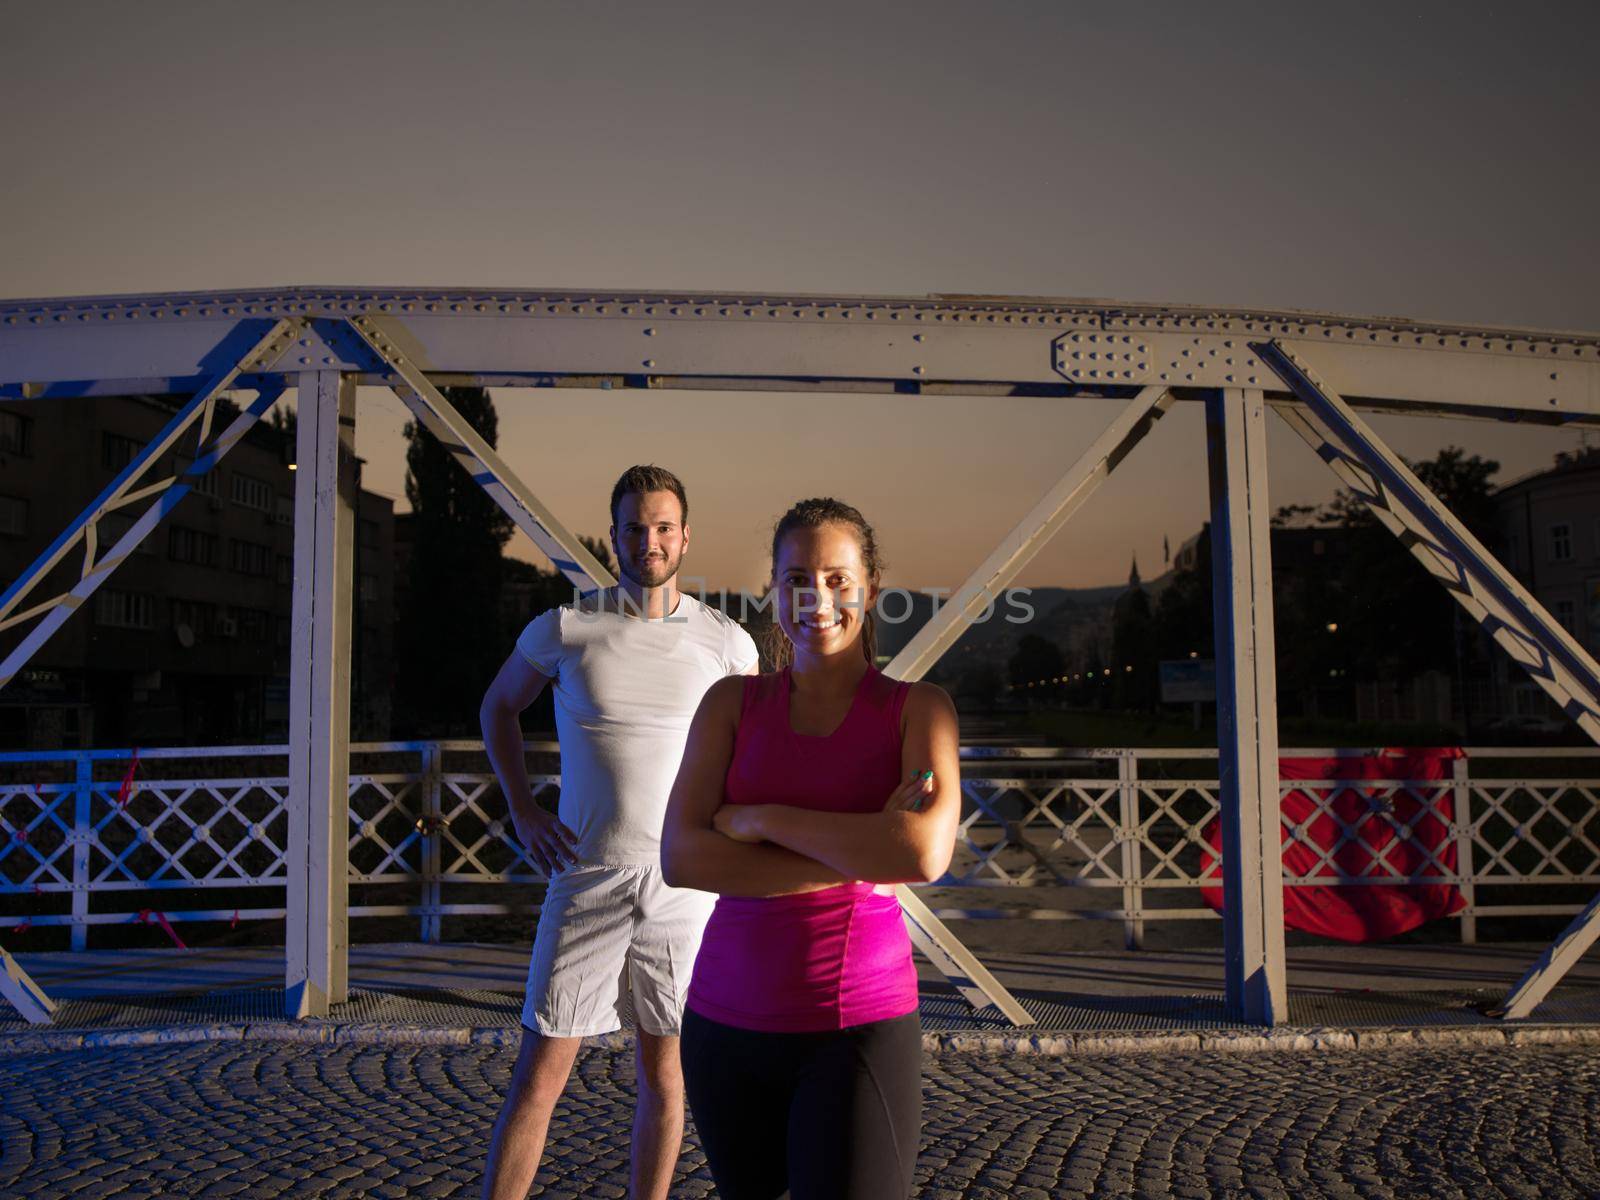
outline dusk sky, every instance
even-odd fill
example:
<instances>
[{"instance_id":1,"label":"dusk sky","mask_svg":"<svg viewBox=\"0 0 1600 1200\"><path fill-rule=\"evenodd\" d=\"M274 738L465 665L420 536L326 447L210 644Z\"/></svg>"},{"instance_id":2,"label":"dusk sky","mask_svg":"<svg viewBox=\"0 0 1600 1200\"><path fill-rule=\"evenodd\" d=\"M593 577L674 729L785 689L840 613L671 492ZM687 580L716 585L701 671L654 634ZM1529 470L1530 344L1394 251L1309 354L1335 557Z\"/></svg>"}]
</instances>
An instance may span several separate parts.
<instances>
[{"instance_id":1,"label":"dusk sky","mask_svg":"<svg viewBox=\"0 0 1600 1200\"><path fill-rule=\"evenodd\" d=\"M28 4L4 0L9 111L0 133L8 180L0 194L0 296L19 297L311 284L717 290L865 294L985 293L1294 308L1600 332L1600 172L1594 160L1600 6L1405 5L745 4ZM502 454L572 529L601 535L610 483L631 462L659 462L681 473L691 492L691 570L716 586L753 587L764 577L765 530L793 499L831 493L857 504L877 526L895 585L957 584L1116 413L1107 401L561 391L498 391ZM1193 405L1178 408L1021 578L1026 585L1088 586L1124 579L1133 552L1147 577L1207 517L1202 419ZM1400 452L1418 458L1452 442L1501 460L1503 480L1545 464L1575 433L1392 417L1375 422ZM403 407L392 396L364 390L357 428L367 487L403 500ZM1281 428L1273 437L1273 503L1314 502L1332 493L1332 477ZM511 553L538 559L519 534Z\"/></svg>"}]
</instances>

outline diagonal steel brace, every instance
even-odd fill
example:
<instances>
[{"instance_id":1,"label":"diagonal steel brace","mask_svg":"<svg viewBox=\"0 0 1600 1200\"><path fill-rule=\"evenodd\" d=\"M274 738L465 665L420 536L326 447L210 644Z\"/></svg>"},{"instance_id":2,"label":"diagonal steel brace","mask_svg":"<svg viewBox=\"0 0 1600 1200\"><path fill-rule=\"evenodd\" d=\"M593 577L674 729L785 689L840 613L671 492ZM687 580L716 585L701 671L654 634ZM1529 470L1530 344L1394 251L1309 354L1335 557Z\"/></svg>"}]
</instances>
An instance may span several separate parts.
<instances>
[{"instance_id":1,"label":"diagonal steel brace","mask_svg":"<svg viewBox=\"0 0 1600 1200\"><path fill-rule=\"evenodd\" d=\"M347 318L349 326L397 378L390 386L421 423L450 451L465 471L493 498L523 532L545 553L575 588L606 587L616 583L615 577L607 570L506 465L502 459L444 397L402 350L403 325L391 318L366 314Z\"/></svg>"},{"instance_id":2,"label":"diagonal steel brace","mask_svg":"<svg viewBox=\"0 0 1600 1200\"><path fill-rule=\"evenodd\" d=\"M1588 653L1375 434L1339 394L1322 382L1300 358L1275 341L1250 345L1299 399L1302 406L1279 405L1279 415L1291 426L1470 614L1591 738L1600 743L1600 667ZM1600 935L1600 899L1598 895L1561 933L1505 999L1504 1015L1511 1020L1529 1015Z\"/></svg>"},{"instance_id":3,"label":"diagonal steel brace","mask_svg":"<svg viewBox=\"0 0 1600 1200\"><path fill-rule=\"evenodd\" d=\"M0 689L6 685L71 614L84 603L171 510L190 492L194 481L206 475L271 406L282 392L282 384L264 384L254 401L208 447L205 443L214 415L216 398L242 374L250 373L271 362L290 344L304 324L299 318L278 321L269 333L232 367L214 378L147 444L79 516L0 597L0 630L44 616L0 666ZM15 611L22 600L81 540L86 548L80 578L70 589L21 613ZM195 459L184 472L135 491L134 484L198 419L200 423ZM97 558L99 521L104 515L152 495L157 497L108 553Z\"/></svg>"},{"instance_id":4,"label":"diagonal steel brace","mask_svg":"<svg viewBox=\"0 0 1600 1200\"><path fill-rule=\"evenodd\" d=\"M1149 387L1142 390L964 582L951 599L911 639L884 669L895 679L920 680L998 595L1058 532L1169 409L1174 400L1166 387Z\"/></svg>"},{"instance_id":5,"label":"diagonal steel brace","mask_svg":"<svg viewBox=\"0 0 1600 1200\"><path fill-rule=\"evenodd\" d=\"M278 357L304 326L302 318L286 318L278 323L239 360L201 389L119 473L90 504L0 596L0 629L20 623L60 602L61 596L11 619L14 610L44 577L82 541L84 545L82 579L96 567L96 527L103 515L170 488L176 480L170 477L134 492L133 487L146 470L177 442L198 418L201 427L196 446L205 446L218 397L242 374L249 374ZM188 474L197 477L210 469L214 457L202 467L203 454L197 453Z\"/></svg>"},{"instance_id":6,"label":"diagonal steel brace","mask_svg":"<svg viewBox=\"0 0 1600 1200\"><path fill-rule=\"evenodd\" d=\"M883 669L888 676L903 680L919 680L1023 569L1118 466L1172 405L1173 397L1165 387L1149 387L1142 390L966 580L949 603L937 612ZM976 1009L994 1004L1017 1026L1031 1025L1035 1019L909 888L902 884L895 887L914 943Z\"/></svg>"},{"instance_id":7,"label":"diagonal steel brace","mask_svg":"<svg viewBox=\"0 0 1600 1200\"><path fill-rule=\"evenodd\" d=\"M58 1007L4 948L0 946L0 996L10 1003L23 1018L33 1024L49 1024Z\"/></svg>"}]
</instances>

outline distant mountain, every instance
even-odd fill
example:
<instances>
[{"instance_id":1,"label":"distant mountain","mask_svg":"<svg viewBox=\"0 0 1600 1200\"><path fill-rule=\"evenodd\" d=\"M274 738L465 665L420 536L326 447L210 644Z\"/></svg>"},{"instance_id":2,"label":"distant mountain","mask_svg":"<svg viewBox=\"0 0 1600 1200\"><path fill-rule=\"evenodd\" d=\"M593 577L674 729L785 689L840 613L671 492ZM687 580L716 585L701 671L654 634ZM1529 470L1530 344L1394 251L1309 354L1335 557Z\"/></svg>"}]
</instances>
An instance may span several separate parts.
<instances>
[{"instance_id":1,"label":"distant mountain","mask_svg":"<svg viewBox=\"0 0 1600 1200\"><path fill-rule=\"evenodd\" d=\"M961 672L984 663L1003 670L1024 634L1033 634L1050 640L1069 654L1082 639L1103 636L1109 644L1110 617L1116 598L1127 590L1125 584L1082 589L1046 588L1018 589L1010 601L1003 597L996 602L991 619L973 624L941 660L933 675ZM878 624L879 654L893 655L903 648L934 614L934 598L913 593L908 618L898 622L887 620L908 606L901 594L891 598ZM1143 584L1153 601L1171 579L1171 573ZM1022 620L1030 608L1032 615Z\"/></svg>"}]
</instances>

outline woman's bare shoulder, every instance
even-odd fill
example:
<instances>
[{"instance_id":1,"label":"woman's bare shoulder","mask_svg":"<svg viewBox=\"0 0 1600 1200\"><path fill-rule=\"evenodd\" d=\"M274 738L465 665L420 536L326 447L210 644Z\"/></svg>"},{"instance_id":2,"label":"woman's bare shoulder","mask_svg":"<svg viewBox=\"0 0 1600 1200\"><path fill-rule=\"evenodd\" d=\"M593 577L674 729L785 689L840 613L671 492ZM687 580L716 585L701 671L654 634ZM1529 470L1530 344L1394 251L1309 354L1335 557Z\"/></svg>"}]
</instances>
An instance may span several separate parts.
<instances>
[{"instance_id":1,"label":"woman's bare shoulder","mask_svg":"<svg viewBox=\"0 0 1600 1200\"><path fill-rule=\"evenodd\" d=\"M953 701L943 686L924 680L919 680L911 683L902 713L902 728L909 728L912 724L929 725L942 720L956 720L957 714Z\"/></svg>"}]
</instances>

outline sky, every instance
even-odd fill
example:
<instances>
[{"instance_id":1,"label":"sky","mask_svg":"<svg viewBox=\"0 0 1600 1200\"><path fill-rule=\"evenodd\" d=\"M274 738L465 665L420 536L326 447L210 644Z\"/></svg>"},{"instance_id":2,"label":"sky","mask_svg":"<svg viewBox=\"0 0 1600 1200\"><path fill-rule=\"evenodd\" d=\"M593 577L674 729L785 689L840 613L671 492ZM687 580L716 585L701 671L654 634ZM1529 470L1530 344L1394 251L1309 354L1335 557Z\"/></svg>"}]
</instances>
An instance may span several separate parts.
<instances>
[{"instance_id":1,"label":"sky","mask_svg":"<svg viewBox=\"0 0 1600 1200\"><path fill-rule=\"evenodd\" d=\"M1600 82L1592 69L1600 5L1338 4L811 3L803 6L494 3L128 4L0 0L7 43L8 117L0 126L0 295L10 298L315 284L895 294L977 293L1288 308L1600 332L1600 172L1593 151ZM535 391L497 391L501 454L572 530L603 535L610 484L632 462L660 462L683 476L691 499L689 572L717 587L759 587L771 523L795 499L831 493L856 504L876 527L895 587L954 586L1054 483L1117 410L1100 400ZM1018 579L1027 586L1092 586L1125 579L1134 554L1146 578L1207 516L1202 417L1195 405L1178 407ZM1426 458L1451 443L1500 460L1502 480L1544 466L1576 433L1394 416L1373 422L1403 455ZM403 407L391 395L362 390L357 431L366 487L403 501ZM1272 503L1318 503L1335 484L1290 432L1270 438ZM509 552L542 560L520 533Z\"/></svg>"}]
</instances>

